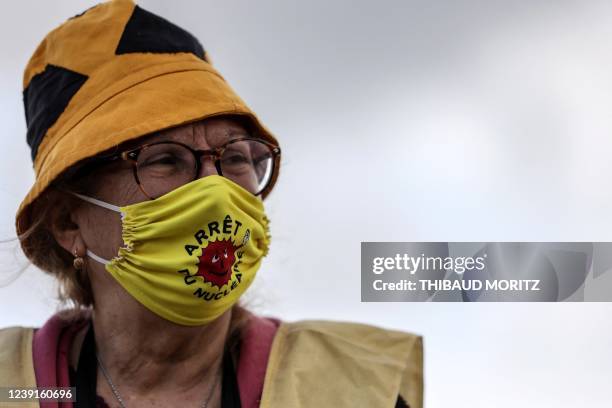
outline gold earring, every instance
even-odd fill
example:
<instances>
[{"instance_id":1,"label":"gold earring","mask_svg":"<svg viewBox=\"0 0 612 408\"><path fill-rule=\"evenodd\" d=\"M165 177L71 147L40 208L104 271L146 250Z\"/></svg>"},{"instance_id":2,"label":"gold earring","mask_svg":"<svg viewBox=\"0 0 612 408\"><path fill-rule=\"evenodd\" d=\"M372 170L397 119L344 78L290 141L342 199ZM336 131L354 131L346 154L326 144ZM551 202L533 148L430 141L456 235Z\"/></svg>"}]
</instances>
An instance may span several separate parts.
<instances>
[{"instance_id":1,"label":"gold earring","mask_svg":"<svg viewBox=\"0 0 612 408\"><path fill-rule=\"evenodd\" d=\"M83 269L84 263L84 259L77 254L77 250L75 248L74 252L74 256L73 265L76 270L80 270Z\"/></svg>"}]
</instances>

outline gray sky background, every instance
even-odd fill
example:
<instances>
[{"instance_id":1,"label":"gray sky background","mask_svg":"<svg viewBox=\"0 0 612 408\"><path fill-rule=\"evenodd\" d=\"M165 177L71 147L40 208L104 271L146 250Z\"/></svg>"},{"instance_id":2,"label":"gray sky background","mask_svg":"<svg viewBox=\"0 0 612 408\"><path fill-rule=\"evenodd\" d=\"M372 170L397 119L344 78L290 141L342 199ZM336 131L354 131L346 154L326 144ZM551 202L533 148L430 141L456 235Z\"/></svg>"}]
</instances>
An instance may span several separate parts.
<instances>
[{"instance_id":1,"label":"gray sky background","mask_svg":"<svg viewBox=\"0 0 612 408\"><path fill-rule=\"evenodd\" d=\"M180 1L142 0L138 4L186 28L200 39L215 65L281 141L284 156L281 179L265 205L272 223L272 248L248 297L255 311L289 320L307 318L352 320L424 334L426 350L426 403L428 407L608 407L612 362L611 304L460 304L360 303L360 241L612 241L612 190L608 186L612 168L612 3L604 1L222 1ZM4 125L0 146L0 237L13 238L14 212L34 179L27 147L21 93L22 72L31 53L48 31L96 2L65 0L9 2L3 8L0 41L3 58L0 74L0 116ZM56 310L53 281L32 267L13 283L0 289L0 325L40 325ZM7 282L19 264L25 263L14 243L4 244L0 256L0 282Z\"/></svg>"}]
</instances>

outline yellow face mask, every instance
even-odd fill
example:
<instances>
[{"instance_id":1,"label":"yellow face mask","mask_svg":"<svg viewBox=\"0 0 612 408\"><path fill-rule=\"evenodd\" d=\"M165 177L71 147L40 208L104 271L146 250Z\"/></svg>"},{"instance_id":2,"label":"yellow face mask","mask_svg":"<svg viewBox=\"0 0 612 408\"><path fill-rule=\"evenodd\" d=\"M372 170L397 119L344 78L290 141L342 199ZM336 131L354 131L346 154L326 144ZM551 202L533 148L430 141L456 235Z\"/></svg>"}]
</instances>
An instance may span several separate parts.
<instances>
[{"instance_id":1,"label":"yellow face mask","mask_svg":"<svg viewBox=\"0 0 612 408\"><path fill-rule=\"evenodd\" d=\"M124 243L116 257L109 261L88 250L87 255L94 260L104 264L107 271L136 299L151 311L166 319L178 324L192 326L205 324L217 318L231 307L252 283L263 257L267 254L269 242L268 222L261 199L227 178L215 174L188 183L156 199L122 207L118 207L90 197L77 194L82 200L122 213L122 235Z\"/></svg>"}]
</instances>

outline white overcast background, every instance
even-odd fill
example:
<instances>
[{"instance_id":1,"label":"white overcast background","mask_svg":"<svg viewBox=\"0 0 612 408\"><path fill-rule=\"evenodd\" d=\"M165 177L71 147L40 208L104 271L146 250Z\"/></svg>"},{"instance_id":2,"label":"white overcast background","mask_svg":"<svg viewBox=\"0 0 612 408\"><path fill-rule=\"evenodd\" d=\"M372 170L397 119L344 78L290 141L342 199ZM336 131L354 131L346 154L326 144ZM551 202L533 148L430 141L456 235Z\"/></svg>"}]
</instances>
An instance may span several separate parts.
<instances>
[{"instance_id":1,"label":"white overcast background","mask_svg":"<svg viewBox=\"0 0 612 408\"><path fill-rule=\"evenodd\" d=\"M423 334L425 341L426 407L610 407L612 371L612 303L500 304L360 303L360 241L612 241L612 3L607 1L319 1L180 1L142 0L139 4L196 34L225 78L280 139L283 150L281 178L265 205L272 223L272 248L248 297L255 311L289 320L309 318L358 321ZM0 232L4 240L14 237L14 212L33 181L21 96L23 67L46 32L95 3L91 1L10 1L3 4L1 33L0 116L3 126L0 142ZM47 276L31 266L15 281L0 288L0 325L40 325L56 310L55 287ZM25 262L14 241L3 245L0 261L0 282L7 283L16 269Z\"/></svg>"}]
</instances>

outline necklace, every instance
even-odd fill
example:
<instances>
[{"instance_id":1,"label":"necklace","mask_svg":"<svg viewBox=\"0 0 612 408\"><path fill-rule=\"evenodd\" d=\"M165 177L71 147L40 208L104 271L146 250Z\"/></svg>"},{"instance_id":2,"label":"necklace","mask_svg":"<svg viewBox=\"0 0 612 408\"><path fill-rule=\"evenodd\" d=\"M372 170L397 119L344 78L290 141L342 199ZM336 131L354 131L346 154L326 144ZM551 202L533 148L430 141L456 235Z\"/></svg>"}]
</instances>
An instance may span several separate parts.
<instances>
[{"instance_id":1,"label":"necklace","mask_svg":"<svg viewBox=\"0 0 612 408\"><path fill-rule=\"evenodd\" d=\"M111 379L102 362L96 351L96 359L101 371L110 387L121 408L126 408L126 406L116 387ZM201 408L207 408L209 402L212 397L213 392L217 385L219 381L220 375L217 375L215 380L212 384L208 391L206 399L202 402Z\"/></svg>"}]
</instances>

